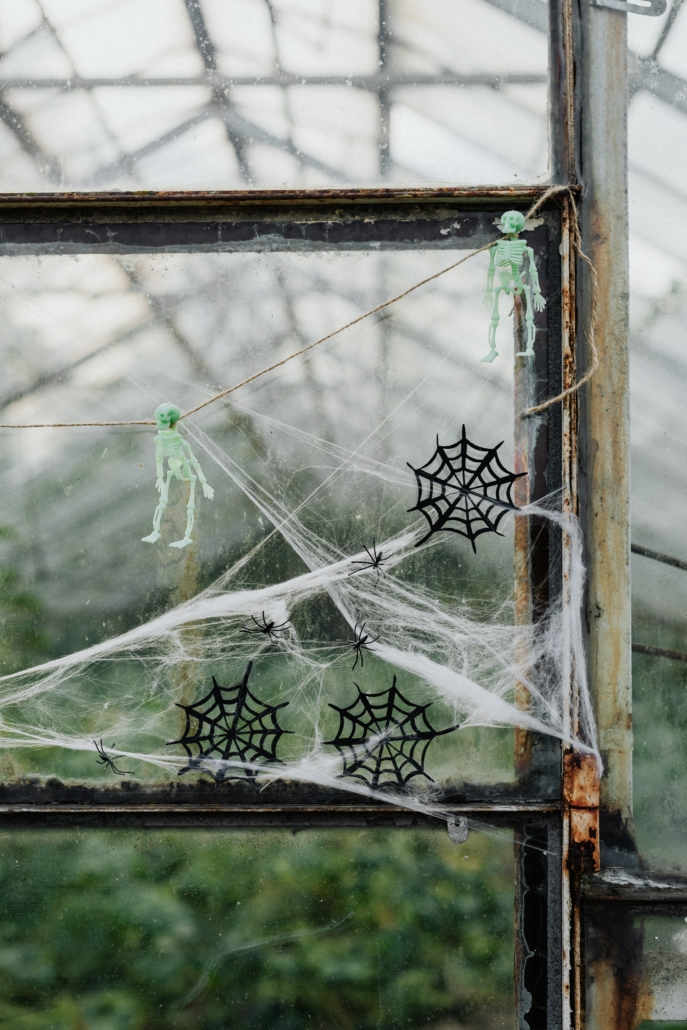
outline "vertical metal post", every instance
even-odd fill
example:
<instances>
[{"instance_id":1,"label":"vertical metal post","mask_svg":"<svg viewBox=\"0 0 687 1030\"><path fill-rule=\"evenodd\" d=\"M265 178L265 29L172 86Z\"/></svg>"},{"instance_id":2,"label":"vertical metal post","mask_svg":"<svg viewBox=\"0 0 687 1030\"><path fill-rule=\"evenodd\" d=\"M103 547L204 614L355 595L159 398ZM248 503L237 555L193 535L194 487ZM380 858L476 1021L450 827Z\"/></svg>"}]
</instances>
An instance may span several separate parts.
<instances>
[{"instance_id":1,"label":"vertical metal post","mask_svg":"<svg viewBox=\"0 0 687 1030\"><path fill-rule=\"evenodd\" d=\"M576 66L580 164L581 168L583 245L598 274L598 311L595 327L599 369L580 397L580 509L586 537L588 572L588 613L590 680L604 770L600 788L601 863L610 867L637 863L632 816L632 731L629 492L628 293L627 120L627 14L581 2L578 60ZM632 966L637 948L631 920L621 920L616 929L622 940L618 949L596 949L593 927L585 932L588 949L584 1009L578 1003L575 1022L592 1030L635 1027ZM585 353L585 328L590 323L591 283L586 267L578 267L578 368L588 367L589 355ZM583 969L581 932L573 932L574 966ZM581 900L575 897L573 927L579 926ZM577 975L575 995L582 991L582 975Z\"/></svg>"},{"instance_id":2,"label":"vertical metal post","mask_svg":"<svg viewBox=\"0 0 687 1030\"><path fill-rule=\"evenodd\" d=\"M602 863L615 865L633 861L632 792L631 666L629 494L628 309L627 110L627 47L626 14L581 2L581 45L576 69L580 132L579 150L582 181L582 228L584 248L596 267L598 278L598 313L595 328L600 368L580 397L580 507L587 545L590 681L605 768L601 786L601 821ZM578 372L587 367L590 355L585 354L585 329L589 324L592 286L586 266L579 265Z\"/></svg>"},{"instance_id":3,"label":"vertical metal post","mask_svg":"<svg viewBox=\"0 0 687 1030\"><path fill-rule=\"evenodd\" d=\"M550 123L550 156L551 176L554 183L576 183L578 179L575 106L574 50L574 0L549 0L549 101Z\"/></svg>"},{"instance_id":4,"label":"vertical metal post","mask_svg":"<svg viewBox=\"0 0 687 1030\"><path fill-rule=\"evenodd\" d=\"M563 1030L579 1026L578 1018L573 1019L574 1003L579 994L575 989L573 956L576 952L574 928L576 920L573 905L571 874L567 858L570 848L570 824L567 807L564 811L561 830L562 866L561 872L562 1018ZM562 272L562 323L561 330L562 358L562 387L567 390L576 379L575 321L574 316L574 277L571 266L570 201L565 197L562 207L561 246ZM562 509L565 514L579 514L579 502L577 484L578 401L577 394L571 394L564 400L562 416ZM567 590L570 573L570 541L564 533L563 548L563 590ZM572 689L574 671L568 668L566 678ZM573 714L564 706L564 719L568 719Z\"/></svg>"}]
</instances>

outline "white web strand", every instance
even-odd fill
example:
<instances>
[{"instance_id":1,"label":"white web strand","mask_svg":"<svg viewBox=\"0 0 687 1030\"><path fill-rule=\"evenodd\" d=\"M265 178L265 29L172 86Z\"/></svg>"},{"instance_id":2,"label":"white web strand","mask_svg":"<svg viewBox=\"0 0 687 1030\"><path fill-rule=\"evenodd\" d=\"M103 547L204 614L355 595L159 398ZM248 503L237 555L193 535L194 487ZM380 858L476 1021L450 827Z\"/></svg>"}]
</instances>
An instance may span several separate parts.
<instances>
[{"instance_id":1,"label":"white web strand","mask_svg":"<svg viewBox=\"0 0 687 1030\"><path fill-rule=\"evenodd\" d=\"M241 662L277 654L291 668L291 684L284 696L299 710L299 753L272 769L240 762L204 760L204 767L229 775L232 771L258 773L262 783L278 777L351 791L370 797L389 798L387 794L340 775L340 755L324 748L321 724L326 672L350 661L350 650L325 641L301 640L292 625L274 641L257 640L243 632L251 617L265 616L278 625L288 621L297 606L327 594L352 630L361 611L380 638L366 649L393 672L401 669L423 683L428 697L442 702L460 726L519 727L554 736L599 757L586 682L581 620L584 573L579 529L574 518L534 504L521 512L548 520L566 532L571 550L568 587L535 626L516 626L508 619L509 605L500 605L487 620L466 603L447 604L429 591L393 574L411 556L424 529L412 528L378 544L386 559L383 576L352 563L366 560L366 552L347 555L303 525L296 513L305 502L290 511L198 429L192 429L193 437L276 528L310 570L285 581L251 589L236 584L250 556L243 557L206 591L144 624L80 651L0 679L0 747L59 747L77 751L93 749L93 737L117 737L123 744L114 753L173 773L185 767L188 759L165 751L167 716L176 701L173 684L165 683L165 673L181 663ZM91 686L109 662L139 664L160 696L152 711L134 690L114 700L112 715L97 726L92 720L91 704L83 695L84 684ZM398 482L398 471L358 455L350 455L327 478L333 482L354 465L357 472ZM575 669L580 718L579 734L570 734L568 672ZM414 810L434 811L430 789L403 792L401 803ZM54 728L53 710L57 702L69 709L74 732ZM515 684L525 685L531 698L528 711L521 710L513 701ZM144 738L147 734L159 744L152 750L127 747L124 741ZM202 658L186 631L201 628ZM81 716L92 728L86 733L77 729ZM439 544L434 536L426 548Z\"/></svg>"}]
</instances>

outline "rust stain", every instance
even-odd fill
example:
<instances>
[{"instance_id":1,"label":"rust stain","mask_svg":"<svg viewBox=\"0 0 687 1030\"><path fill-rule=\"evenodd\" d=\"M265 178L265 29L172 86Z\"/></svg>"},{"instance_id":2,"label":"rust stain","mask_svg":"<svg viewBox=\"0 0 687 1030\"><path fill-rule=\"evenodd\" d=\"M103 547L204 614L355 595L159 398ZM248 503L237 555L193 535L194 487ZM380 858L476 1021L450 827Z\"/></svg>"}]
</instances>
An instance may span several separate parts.
<instances>
[{"instance_id":1,"label":"rust stain","mask_svg":"<svg viewBox=\"0 0 687 1030\"><path fill-rule=\"evenodd\" d=\"M571 871L588 874L598 871L600 867L599 836L599 810L581 809L570 809L570 846L568 860L568 864Z\"/></svg>"},{"instance_id":2,"label":"rust stain","mask_svg":"<svg viewBox=\"0 0 687 1030\"><path fill-rule=\"evenodd\" d=\"M570 831L570 840L568 858L568 867L572 873L591 873L600 870L599 808L600 784L597 763L593 756L570 750L564 754L563 785L564 798L568 812Z\"/></svg>"},{"instance_id":3,"label":"rust stain","mask_svg":"<svg viewBox=\"0 0 687 1030\"><path fill-rule=\"evenodd\" d=\"M128 206L211 205L270 204L304 202L313 204L334 202L351 203L370 201L441 200L458 198L529 199L537 199L551 186L516 186L381 188L292 190L178 191L149 191L37 193L0 193L0 207L65 206Z\"/></svg>"},{"instance_id":4,"label":"rust stain","mask_svg":"<svg viewBox=\"0 0 687 1030\"><path fill-rule=\"evenodd\" d=\"M586 922L587 983L586 990L590 1005L588 1024L595 1030L634 1030L650 1009L650 999L647 995L645 979L642 974L642 959L644 928L627 909L614 906L611 913L606 905L594 905L588 907Z\"/></svg>"},{"instance_id":5,"label":"rust stain","mask_svg":"<svg viewBox=\"0 0 687 1030\"><path fill-rule=\"evenodd\" d=\"M564 796L567 803L572 807L597 809L599 805L600 784L597 763L594 756L573 751L568 751L564 756Z\"/></svg>"}]
</instances>

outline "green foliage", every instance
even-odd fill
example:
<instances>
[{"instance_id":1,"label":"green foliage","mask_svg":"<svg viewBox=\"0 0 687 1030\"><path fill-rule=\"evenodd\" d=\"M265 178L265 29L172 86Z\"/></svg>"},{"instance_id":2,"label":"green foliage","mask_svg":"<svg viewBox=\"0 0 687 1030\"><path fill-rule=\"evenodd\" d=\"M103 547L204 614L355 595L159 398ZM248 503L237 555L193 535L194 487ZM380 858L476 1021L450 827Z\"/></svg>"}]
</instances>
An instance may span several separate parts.
<instances>
[{"instance_id":1,"label":"green foliage","mask_svg":"<svg viewBox=\"0 0 687 1030\"><path fill-rule=\"evenodd\" d=\"M513 866L511 842L473 833L461 848L436 831L328 831L294 835L283 832L194 833L70 832L4 835L0 852L2 915L0 922L0 1028L18 1030L296 1030L307 1028L354 1030L409 1027L498 1027L512 1024L513 942Z\"/></svg>"}]
</instances>

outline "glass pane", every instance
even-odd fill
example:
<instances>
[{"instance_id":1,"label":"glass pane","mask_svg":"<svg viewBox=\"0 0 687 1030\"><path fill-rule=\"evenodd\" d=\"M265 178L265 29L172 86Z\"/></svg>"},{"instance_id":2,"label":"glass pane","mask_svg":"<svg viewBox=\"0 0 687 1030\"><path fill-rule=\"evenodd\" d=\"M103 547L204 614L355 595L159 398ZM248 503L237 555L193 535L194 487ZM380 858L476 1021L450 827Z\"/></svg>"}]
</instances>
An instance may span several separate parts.
<instances>
[{"instance_id":1,"label":"glass pane","mask_svg":"<svg viewBox=\"0 0 687 1030\"><path fill-rule=\"evenodd\" d=\"M336 831L323 833L96 832L3 833L0 935L0 1019L8 1026L136 1030L140 1026L269 1030L452 1026L490 1028L511 1027L513 1022L513 845L509 835L471 833L467 844L457 848L443 832Z\"/></svg>"},{"instance_id":2,"label":"glass pane","mask_svg":"<svg viewBox=\"0 0 687 1030\"><path fill-rule=\"evenodd\" d=\"M547 0L461 0L459 6L449 0L196 0L42 0L4 0L0 6L0 191L236 189L363 185L377 183L509 183L547 176Z\"/></svg>"},{"instance_id":3,"label":"glass pane","mask_svg":"<svg viewBox=\"0 0 687 1030\"><path fill-rule=\"evenodd\" d=\"M684 561L687 557L682 514L687 483L682 442L686 428L682 388L686 372L685 329L687 310L687 252L681 227L687 207L687 193L683 172L687 141L687 7L672 2L663 18L628 17L630 45L636 57L631 62L635 92L630 103L630 210L632 458L632 543ZM635 813L640 851L654 865L687 870L685 822L687 725L685 693L687 666L674 659L634 654ZM687 653L687 572L635 554L632 565L634 606L633 640L636 644Z\"/></svg>"},{"instance_id":4,"label":"glass pane","mask_svg":"<svg viewBox=\"0 0 687 1030\"><path fill-rule=\"evenodd\" d=\"M640 992L643 996L641 1002L643 1014L651 1016L651 1020L638 1024L648 1030L683 1030L687 1023L687 918L675 916L650 916L643 919L635 918L635 933L628 935L639 951L632 957L641 962Z\"/></svg>"},{"instance_id":5,"label":"glass pane","mask_svg":"<svg viewBox=\"0 0 687 1030\"><path fill-rule=\"evenodd\" d=\"M486 365L488 322L482 309L487 257L482 254L405 299L382 319L367 321L179 424L215 495L197 489L193 525L188 482L169 481L168 507L156 530L154 426L5 430L2 436L4 617L7 628L2 656L5 673L54 662L2 683L4 778L21 791L31 775L101 783L204 783L208 791L238 777L251 797L256 767L274 777L280 770L299 781L363 791L386 784L410 790L416 804L430 805L432 785L480 791L480 784L515 784L512 726L523 722L518 676L527 682L523 656L531 630L518 628L513 597L513 522L504 493L495 508L499 529L474 538L439 531L418 551L439 516L419 514L416 470L430 461L438 443L454 446L465 430L504 481L513 483L513 334L505 308L497 339L502 356ZM5 420L20 423L147 419L162 400L188 410L222 387L263 369L456 259L441 251L244 253L0 257L0 287L6 379ZM560 735L559 697L532 698L532 712L546 731ZM393 726L401 736L393 759L382 750ZM544 283L546 252L539 239L537 258ZM545 311L538 318L546 368ZM491 522L465 523L462 530L494 528ZM224 732L242 754L219 746Z\"/></svg>"}]
</instances>

